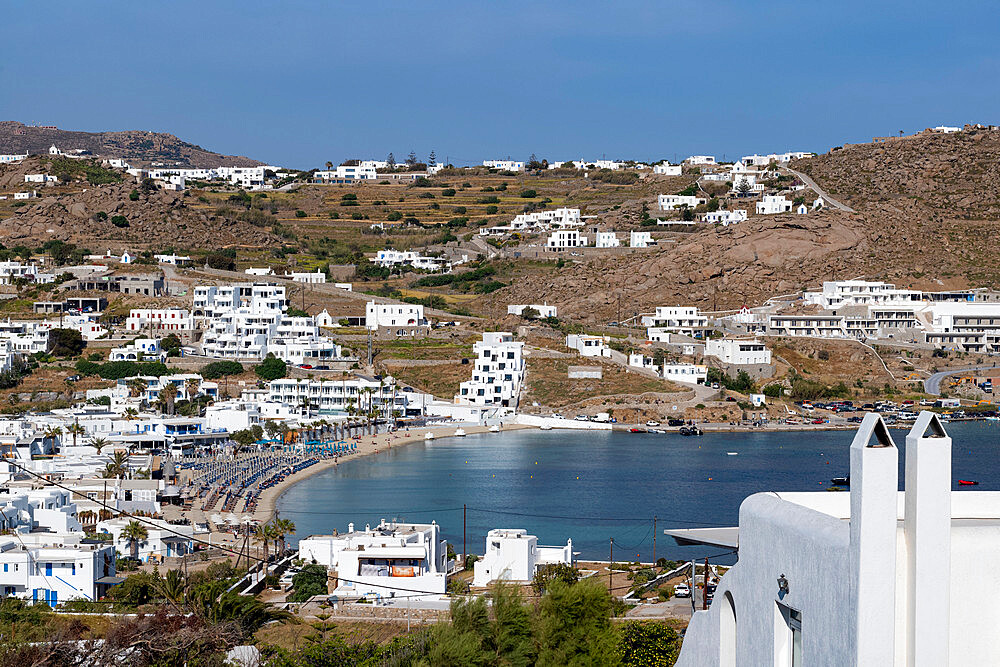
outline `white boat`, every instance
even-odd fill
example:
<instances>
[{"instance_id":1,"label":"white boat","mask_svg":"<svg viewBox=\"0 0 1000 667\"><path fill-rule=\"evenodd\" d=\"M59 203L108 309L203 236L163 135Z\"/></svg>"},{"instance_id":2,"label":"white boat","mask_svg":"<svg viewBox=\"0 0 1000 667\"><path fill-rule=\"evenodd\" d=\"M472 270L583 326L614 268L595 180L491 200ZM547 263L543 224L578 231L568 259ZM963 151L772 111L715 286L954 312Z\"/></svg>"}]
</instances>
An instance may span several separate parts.
<instances>
[{"instance_id":1,"label":"white boat","mask_svg":"<svg viewBox=\"0 0 1000 667\"><path fill-rule=\"evenodd\" d=\"M455 431L454 436L459 437L463 437L467 434L466 433L463 428L459 428Z\"/></svg>"},{"instance_id":2,"label":"white boat","mask_svg":"<svg viewBox=\"0 0 1000 667\"><path fill-rule=\"evenodd\" d=\"M500 432L500 429L501 430L499 425L493 424L489 429L489 431L495 433Z\"/></svg>"},{"instance_id":3,"label":"white boat","mask_svg":"<svg viewBox=\"0 0 1000 667\"><path fill-rule=\"evenodd\" d=\"M730 456L734 456L738 455L738 452L727 452L727 455Z\"/></svg>"},{"instance_id":4,"label":"white boat","mask_svg":"<svg viewBox=\"0 0 1000 667\"><path fill-rule=\"evenodd\" d=\"M424 437L425 440L432 440L436 437L435 436L433 432L427 432Z\"/></svg>"},{"instance_id":5,"label":"white boat","mask_svg":"<svg viewBox=\"0 0 1000 667\"><path fill-rule=\"evenodd\" d=\"M552 430L553 427L549 424L543 424L539 427L540 429L541 430Z\"/></svg>"}]
</instances>

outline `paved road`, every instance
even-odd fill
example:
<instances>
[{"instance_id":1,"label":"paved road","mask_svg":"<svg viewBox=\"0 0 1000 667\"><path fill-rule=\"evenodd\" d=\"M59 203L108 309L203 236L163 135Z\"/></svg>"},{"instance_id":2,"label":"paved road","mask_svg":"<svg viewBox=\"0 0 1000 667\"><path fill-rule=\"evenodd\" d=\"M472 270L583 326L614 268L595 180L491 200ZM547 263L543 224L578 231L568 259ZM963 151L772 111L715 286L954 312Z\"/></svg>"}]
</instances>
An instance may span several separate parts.
<instances>
[{"instance_id":1,"label":"paved road","mask_svg":"<svg viewBox=\"0 0 1000 667\"><path fill-rule=\"evenodd\" d=\"M946 377L965 372L978 370L995 368L997 364L992 364L951 370L939 372L932 375L924 381L924 389L927 394L940 395L940 383Z\"/></svg>"},{"instance_id":2,"label":"paved road","mask_svg":"<svg viewBox=\"0 0 1000 667\"><path fill-rule=\"evenodd\" d=\"M804 184L811 188L821 197L828 206L849 212L854 212L853 208L841 203L832 197L818 186L810 177L803 173L788 167L783 167L788 171L803 181Z\"/></svg>"}]
</instances>

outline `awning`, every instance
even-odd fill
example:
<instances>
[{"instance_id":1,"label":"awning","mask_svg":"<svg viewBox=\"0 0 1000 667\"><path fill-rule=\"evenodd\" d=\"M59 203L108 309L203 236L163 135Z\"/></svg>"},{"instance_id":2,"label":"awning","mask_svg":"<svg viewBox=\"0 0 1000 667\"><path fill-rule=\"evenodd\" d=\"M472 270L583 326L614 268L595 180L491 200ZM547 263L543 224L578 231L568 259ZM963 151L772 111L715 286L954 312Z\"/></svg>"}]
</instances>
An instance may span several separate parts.
<instances>
[{"instance_id":1,"label":"awning","mask_svg":"<svg viewBox=\"0 0 1000 667\"><path fill-rule=\"evenodd\" d=\"M674 529L665 529L664 534L673 538L679 546L706 545L734 549L738 549L738 527L720 527L716 528Z\"/></svg>"},{"instance_id":2,"label":"awning","mask_svg":"<svg viewBox=\"0 0 1000 667\"><path fill-rule=\"evenodd\" d=\"M116 585L120 584L124 582L126 578L117 576L105 576L95 580L95 583L100 584L112 585Z\"/></svg>"}]
</instances>

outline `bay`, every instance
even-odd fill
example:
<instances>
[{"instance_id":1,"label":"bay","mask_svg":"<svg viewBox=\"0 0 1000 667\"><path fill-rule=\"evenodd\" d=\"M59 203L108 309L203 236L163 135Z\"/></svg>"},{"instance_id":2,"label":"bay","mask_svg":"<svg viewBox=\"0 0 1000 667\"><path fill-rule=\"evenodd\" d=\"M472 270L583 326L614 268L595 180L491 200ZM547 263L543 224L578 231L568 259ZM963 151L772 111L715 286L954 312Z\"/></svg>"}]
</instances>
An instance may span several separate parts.
<instances>
[{"instance_id":1,"label":"bay","mask_svg":"<svg viewBox=\"0 0 1000 667\"><path fill-rule=\"evenodd\" d=\"M679 560L717 555L724 550L714 547L679 547L662 534L663 529L737 525L739 505L746 496L763 491L822 491L831 486L831 478L849 473L849 448L854 431L708 433L699 437L611 432L519 430L498 434L488 433L408 445L343 463L292 486L276 503L280 515L296 523L296 537L345 531L352 521L357 529L384 519L441 524L443 536L461 552L463 536L463 505L467 508L465 533L470 553L483 553L486 533L492 528L525 528L545 545L561 545L570 537L581 559L608 560L612 537L615 560L651 560L654 515L657 519L656 556ZM953 481L958 491L957 479L980 480L976 490L1000 490L1000 426L995 422L965 422L945 426L953 439ZM900 449L900 480L902 485L906 430L894 429L892 435Z\"/></svg>"}]
</instances>

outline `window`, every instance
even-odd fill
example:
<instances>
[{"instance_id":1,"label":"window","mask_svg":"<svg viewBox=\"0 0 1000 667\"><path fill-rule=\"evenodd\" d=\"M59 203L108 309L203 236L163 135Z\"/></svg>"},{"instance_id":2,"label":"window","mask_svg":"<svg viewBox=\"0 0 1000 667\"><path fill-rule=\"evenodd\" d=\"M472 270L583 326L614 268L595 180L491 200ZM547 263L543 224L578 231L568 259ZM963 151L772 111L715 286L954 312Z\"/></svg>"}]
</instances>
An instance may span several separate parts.
<instances>
[{"instance_id":1,"label":"window","mask_svg":"<svg viewBox=\"0 0 1000 667\"><path fill-rule=\"evenodd\" d=\"M776 603L775 618L775 649L774 653L775 667L802 667L803 663L802 632L802 616L801 611L793 609L780 603Z\"/></svg>"}]
</instances>

